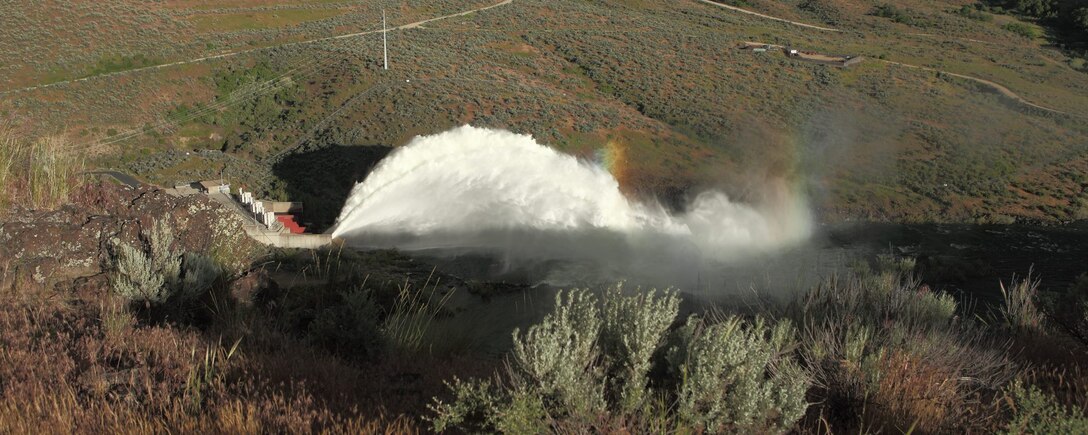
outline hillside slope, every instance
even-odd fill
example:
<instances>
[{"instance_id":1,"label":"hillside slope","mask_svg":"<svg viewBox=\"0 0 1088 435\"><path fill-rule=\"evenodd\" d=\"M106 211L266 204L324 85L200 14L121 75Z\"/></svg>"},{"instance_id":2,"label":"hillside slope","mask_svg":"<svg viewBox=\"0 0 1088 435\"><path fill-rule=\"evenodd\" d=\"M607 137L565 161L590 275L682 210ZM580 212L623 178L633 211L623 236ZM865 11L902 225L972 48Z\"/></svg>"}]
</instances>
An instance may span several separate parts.
<instances>
[{"instance_id":1,"label":"hillside slope","mask_svg":"<svg viewBox=\"0 0 1088 435\"><path fill-rule=\"evenodd\" d=\"M871 14L873 5L857 1L783 2L753 1L751 8L767 14L846 30L826 32L743 14L695 1L661 3L631 0L573 1L516 0L509 5L389 34L392 70L381 71L381 39L375 35L308 45L265 49L222 60L111 77L4 96L6 110L43 133L63 129L105 166L118 167L162 184L224 173L272 195L325 203L319 224L328 224L344 189L307 185L294 166L344 156L334 146L399 146L412 137L467 123L529 133L562 150L607 164L631 194L656 196L675 206L701 187L717 187L753 202L775 193L766 186L790 185L809 193L823 220L864 219L903 221L1064 221L1088 218L1088 111L1088 75L1072 68L1062 54L1002 30L1000 20L988 24L959 15L956 6L910 7L928 20L909 25ZM759 55L735 48L750 40L822 52L861 55L871 58L848 70L802 62L771 52ZM1030 101L1068 113L1058 114L1026 106L979 83L946 74L883 63L878 58L994 81ZM393 24L476 6L437 2L397 16ZM357 182L373 160L338 165L334 176ZM214 14L259 14L268 6L241 5ZM270 25L257 33L272 42L286 29ZM291 10L324 10L338 6L293 5Z\"/></svg>"}]
</instances>

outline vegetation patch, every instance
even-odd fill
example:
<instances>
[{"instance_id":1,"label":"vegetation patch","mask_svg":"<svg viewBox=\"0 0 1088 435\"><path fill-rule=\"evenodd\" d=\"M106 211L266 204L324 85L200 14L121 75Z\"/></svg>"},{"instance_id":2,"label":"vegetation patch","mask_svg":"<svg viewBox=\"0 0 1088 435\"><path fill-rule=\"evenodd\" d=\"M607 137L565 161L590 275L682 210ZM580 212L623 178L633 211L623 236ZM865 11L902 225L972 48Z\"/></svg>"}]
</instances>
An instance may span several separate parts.
<instances>
[{"instance_id":1,"label":"vegetation patch","mask_svg":"<svg viewBox=\"0 0 1088 435\"><path fill-rule=\"evenodd\" d=\"M684 427L715 432L726 431L784 432L803 416L808 378L789 354L795 344L795 332L788 322L769 327L761 318L751 324L733 316L708 320L692 317L670 336L668 332L678 313L679 299L669 291L659 296L654 291L623 296L621 287L614 287L600 300L582 289L556 295L556 309L523 335L515 329L512 362L508 371L495 381L454 381L450 386L456 398L453 403L436 402L434 428L438 432L457 427L471 431L498 431L506 433L629 430L669 433ZM655 379L647 378L651 372L668 373Z\"/></svg>"},{"instance_id":2,"label":"vegetation patch","mask_svg":"<svg viewBox=\"0 0 1088 435\"><path fill-rule=\"evenodd\" d=\"M196 30L203 32L228 32L244 30L252 30L278 28L298 25L302 23L330 18L346 12L342 10L330 9L299 9L295 10L281 10L224 14L201 14L190 16L188 20Z\"/></svg>"},{"instance_id":3,"label":"vegetation patch","mask_svg":"<svg viewBox=\"0 0 1088 435\"><path fill-rule=\"evenodd\" d=\"M82 171L84 167L84 160L63 137L49 137L34 139L26 137L17 126L5 123L0 125L0 209L9 210L14 206L29 209L51 209L69 202L69 195L77 190L84 182Z\"/></svg>"},{"instance_id":4,"label":"vegetation patch","mask_svg":"<svg viewBox=\"0 0 1088 435\"><path fill-rule=\"evenodd\" d=\"M883 4L876 7L871 13L872 15L892 20L894 22L904 24L911 26L921 26L921 20L911 11L907 9L903 9L891 4Z\"/></svg>"},{"instance_id":5,"label":"vegetation patch","mask_svg":"<svg viewBox=\"0 0 1088 435\"><path fill-rule=\"evenodd\" d=\"M1029 24L1017 22L1014 22L1003 25L1002 28L1023 38L1032 39L1039 37L1039 32L1036 27Z\"/></svg>"},{"instance_id":6,"label":"vegetation patch","mask_svg":"<svg viewBox=\"0 0 1088 435\"><path fill-rule=\"evenodd\" d=\"M1083 50L1088 42L1088 4L1080 0L984 0L980 3L987 5L989 10L995 13L1012 13L1031 20L1035 20L1054 30L1060 41L1074 49ZM1007 29L1016 33L1027 32L1026 27L1017 30Z\"/></svg>"}]
</instances>

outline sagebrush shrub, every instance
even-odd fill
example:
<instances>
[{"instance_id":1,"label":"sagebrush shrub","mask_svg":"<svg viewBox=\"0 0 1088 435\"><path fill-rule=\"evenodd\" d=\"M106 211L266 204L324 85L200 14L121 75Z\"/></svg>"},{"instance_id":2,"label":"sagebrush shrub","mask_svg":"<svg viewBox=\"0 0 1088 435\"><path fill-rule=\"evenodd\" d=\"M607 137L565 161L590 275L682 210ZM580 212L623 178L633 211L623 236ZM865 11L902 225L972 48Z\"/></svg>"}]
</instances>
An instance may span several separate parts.
<instances>
[{"instance_id":1,"label":"sagebrush shrub","mask_svg":"<svg viewBox=\"0 0 1088 435\"><path fill-rule=\"evenodd\" d=\"M503 423L504 417L500 401L506 398L503 391L493 387L492 383L486 380L476 381L464 381L454 376L452 382L446 382L454 397L452 402L448 403L436 400L436 404L430 407L438 414L432 421L434 431L440 433L453 428L458 427L469 433L482 432L489 428L494 430L503 431L510 428ZM540 421L539 415L534 412L528 412L529 418L515 420L529 422ZM526 430L521 433L538 433L543 432L544 428L541 423L537 430Z\"/></svg>"},{"instance_id":2,"label":"sagebrush shrub","mask_svg":"<svg viewBox=\"0 0 1088 435\"><path fill-rule=\"evenodd\" d=\"M559 411L575 415L594 415L605 410L602 374L594 363L600 352L596 346L602 322L596 298L584 289L567 292L565 299L562 292L556 295L556 308L538 324L530 327L523 336L517 328L513 333L514 344L512 354L515 379L527 389L555 404Z\"/></svg>"},{"instance_id":3,"label":"sagebrush shrub","mask_svg":"<svg viewBox=\"0 0 1088 435\"><path fill-rule=\"evenodd\" d=\"M599 346L608 358L609 391L621 412L633 412L641 408L645 399L647 375L651 368L651 358L662 342L668 330L678 313L680 299L670 292L658 297L655 290L626 297L621 296L622 286L616 285L609 290L603 302L603 321Z\"/></svg>"},{"instance_id":4,"label":"sagebrush shrub","mask_svg":"<svg viewBox=\"0 0 1088 435\"><path fill-rule=\"evenodd\" d=\"M796 346L796 331L787 320L770 327L761 317L752 324L747 324L737 317L730 316L719 322L709 323L698 317L689 318L687 325L677 332L679 344L669 350L668 358L671 370L680 381L677 410L680 420L687 426L698 428L711 432L786 432L804 415L806 409L805 394L809 385L809 377L792 358L791 354Z\"/></svg>"},{"instance_id":5,"label":"sagebrush shrub","mask_svg":"<svg viewBox=\"0 0 1088 435\"><path fill-rule=\"evenodd\" d=\"M160 306L172 300L176 300L182 304L191 302L206 292L222 274L222 269L210 258L197 253L183 252L175 247L173 231L165 221L159 221L146 233L140 235L140 245L136 246L125 243L116 243L113 254L114 271L111 275L111 282L114 291L130 303L142 303L145 307Z\"/></svg>"},{"instance_id":6,"label":"sagebrush shrub","mask_svg":"<svg viewBox=\"0 0 1088 435\"><path fill-rule=\"evenodd\" d=\"M706 430L754 430L774 433L788 430L804 414L807 404L804 399L809 377L794 359L795 329L787 322L770 326L762 319L750 325L736 317L710 323L694 316L666 346L667 333L678 315L680 299L672 291L659 295L654 291L626 296L618 285L604 293L602 301L583 289L557 294L555 310L523 334L516 330L509 370L495 382L454 380L449 386L455 395L452 404L436 400L432 423L438 432L455 427L470 431L496 431L508 433L538 433L546 431L597 431L614 424L630 429L630 425L653 426L655 431L678 425ZM669 378L652 380L648 373L661 373Z\"/></svg>"},{"instance_id":7,"label":"sagebrush shrub","mask_svg":"<svg viewBox=\"0 0 1088 435\"><path fill-rule=\"evenodd\" d=\"M180 296L186 300L191 300L196 298L205 293L212 286L222 273L220 266L212 259L206 256L190 252L186 252L183 256L182 267L184 274L181 279L180 292Z\"/></svg>"},{"instance_id":8,"label":"sagebrush shrub","mask_svg":"<svg viewBox=\"0 0 1088 435\"><path fill-rule=\"evenodd\" d=\"M128 244L122 244L117 248L114 259L116 272L112 276L112 282L114 291L127 300L132 302L143 301L156 304L164 302L168 296L163 275L155 267L153 262L145 251Z\"/></svg>"}]
</instances>

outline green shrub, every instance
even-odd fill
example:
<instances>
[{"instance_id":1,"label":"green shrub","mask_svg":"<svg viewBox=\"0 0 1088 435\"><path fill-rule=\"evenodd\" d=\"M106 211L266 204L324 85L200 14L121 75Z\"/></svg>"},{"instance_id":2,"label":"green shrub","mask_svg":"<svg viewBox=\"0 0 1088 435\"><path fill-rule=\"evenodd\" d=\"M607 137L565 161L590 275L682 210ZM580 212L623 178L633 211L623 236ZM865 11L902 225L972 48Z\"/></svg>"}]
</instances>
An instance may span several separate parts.
<instances>
[{"instance_id":1,"label":"green shrub","mask_svg":"<svg viewBox=\"0 0 1088 435\"><path fill-rule=\"evenodd\" d=\"M798 8L813 15L830 24L836 24L841 20L842 12L831 2L827 0L806 0L798 4Z\"/></svg>"},{"instance_id":2,"label":"green shrub","mask_svg":"<svg viewBox=\"0 0 1088 435\"><path fill-rule=\"evenodd\" d=\"M677 410L678 418L685 426L699 428L708 432L785 433L803 416L806 409L805 394L809 385L808 376L790 356L796 345L796 332L788 320L769 328L763 319L757 319L753 325L747 325L738 317L728 317L719 322L709 323L697 317L691 317L686 326L677 332L679 345L670 349L667 357L673 374L680 381Z\"/></svg>"},{"instance_id":3,"label":"green shrub","mask_svg":"<svg viewBox=\"0 0 1088 435\"><path fill-rule=\"evenodd\" d=\"M956 14L973 20L987 22L993 21L993 15L990 14L983 11L976 5L964 5L954 12Z\"/></svg>"},{"instance_id":4,"label":"green shrub","mask_svg":"<svg viewBox=\"0 0 1088 435\"><path fill-rule=\"evenodd\" d=\"M646 431L671 431L680 426L708 430L753 430L763 432L783 432L792 427L808 408L804 398L809 378L791 356L795 343L795 331L788 322L771 327L761 318L751 325L733 316L714 323L693 316L666 345L665 338L679 311L679 298L670 291L660 296L653 292L625 296L619 286L608 290L600 301L584 289L558 293L555 310L523 334L515 330L511 364L498 382L454 380L449 386L455 396L450 404L435 399L433 424L436 432L456 428L472 432L537 433L549 431L603 431L610 422L621 422L629 431L632 424Z\"/></svg>"},{"instance_id":5,"label":"green shrub","mask_svg":"<svg viewBox=\"0 0 1088 435\"><path fill-rule=\"evenodd\" d=\"M1005 25L1001 28L1025 38L1032 39L1039 37L1038 31L1035 27L1028 24L1013 22Z\"/></svg>"},{"instance_id":6,"label":"green shrub","mask_svg":"<svg viewBox=\"0 0 1088 435\"><path fill-rule=\"evenodd\" d=\"M200 254L182 251L175 248L173 231L166 221L160 220L146 233L140 233L140 245L136 246L125 243L115 245L113 255L114 271L111 275L112 289L129 303L143 304L145 308L165 305L169 302L176 302L180 308L205 294L221 276L221 269L213 260Z\"/></svg>"},{"instance_id":7,"label":"green shrub","mask_svg":"<svg viewBox=\"0 0 1088 435\"><path fill-rule=\"evenodd\" d=\"M337 355L360 358L372 357L379 351L383 343L379 325L381 312L379 307L375 302L371 291L362 289L354 289L338 293L339 299L317 312L306 327L306 337L310 343L320 346Z\"/></svg>"},{"instance_id":8,"label":"green shrub","mask_svg":"<svg viewBox=\"0 0 1088 435\"><path fill-rule=\"evenodd\" d=\"M616 286L609 290L603 302L604 314L600 340L600 347L609 359L610 396L616 399L622 412L634 412L640 409L644 403L647 384L647 374L651 368L651 356L660 345L679 310L679 299L667 294L663 297L655 298L655 291L640 293L630 297L621 297L621 286Z\"/></svg>"},{"instance_id":9,"label":"green shrub","mask_svg":"<svg viewBox=\"0 0 1088 435\"><path fill-rule=\"evenodd\" d=\"M514 375L518 382L545 400L561 413L578 416L594 416L605 408L602 374L595 364L599 351L596 346L601 327L600 313L595 297L584 289L567 292L566 299L561 292L556 298L556 306L554 312L544 318L542 322L533 326L523 335L516 329L513 334L514 344L512 354L513 364L516 370Z\"/></svg>"},{"instance_id":10,"label":"green shrub","mask_svg":"<svg viewBox=\"0 0 1088 435\"><path fill-rule=\"evenodd\" d=\"M142 54L136 54L134 55L129 55L101 58L85 76L92 76L112 73L151 66L162 62L149 58Z\"/></svg>"},{"instance_id":11,"label":"green shrub","mask_svg":"<svg viewBox=\"0 0 1088 435\"><path fill-rule=\"evenodd\" d=\"M1005 8L1020 14L1036 18L1052 18L1058 13L1058 0L988 0L992 2L1004 4Z\"/></svg>"},{"instance_id":12,"label":"green shrub","mask_svg":"<svg viewBox=\"0 0 1088 435\"><path fill-rule=\"evenodd\" d=\"M909 10L901 9L891 4L883 4L877 6L871 13L871 15L889 19L894 22L912 26L918 24L912 13Z\"/></svg>"},{"instance_id":13,"label":"green shrub","mask_svg":"<svg viewBox=\"0 0 1088 435\"><path fill-rule=\"evenodd\" d=\"M1072 25L1075 30L1083 35L1084 34L1088 34L1088 5L1084 5L1073 12L1072 17Z\"/></svg>"},{"instance_id":14,"label":"green shrub","mask_svg":"<svg viewBox=\"0 0 1088 435\"><path fill-rule=\"evenodd\" d=\"M1021 382L1015 382L1007 393L1011 395L1010 403L1013 409L1013 416L1006 428L1005 433L1012 434L1069 434L1088 433L1088 417L1078 410L1066 408L1058 403L1053 396L1047 395L1034 386L1025 387Z\"/></svg>"},{"instance_id":15,"label":"green shrub","mask_svg":"<svg viewBox=\"0 0 1088 435\"><path fill-rule=\"evenodd\" d=\"M467 433L481 433L487 430L503 432L514 432L509 429L524 429L521 433L544 433L547 427L540 423L543 411L529 410L513 413L504 411L504 405L498 402L504 398L505 392L493 386L490 381L464 381L455 377L452 382L446 382L447 387L452 391L454 397L452 403L445 403L437 400L432 408L438 415L432 420L434 432L442 433L454 428L461 428ZM520 426L522 422L533 426L532 428ZM509 420L511 424L505 424L506 418L517 416Z\"/></svg>"}]
</instances>

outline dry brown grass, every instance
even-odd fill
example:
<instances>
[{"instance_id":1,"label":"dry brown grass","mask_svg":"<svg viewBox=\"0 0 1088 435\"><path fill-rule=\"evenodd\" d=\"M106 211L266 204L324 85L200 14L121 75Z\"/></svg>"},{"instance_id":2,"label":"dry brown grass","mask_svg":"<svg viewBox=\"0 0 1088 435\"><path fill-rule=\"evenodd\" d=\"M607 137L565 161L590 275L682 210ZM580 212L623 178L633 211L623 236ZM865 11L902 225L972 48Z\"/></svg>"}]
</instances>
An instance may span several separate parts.
<instances>
[{"instance_id":1,"label":"dry brown grass","mask_svg":"<svg viewBox=\"0 0 1088 435\"><path fill-rule=\"evenodd\" d=\"M955 371L946 366L931 364L925 360L901 351L896 350L880 359L879 365L882 376L878 384L873 402L885 405L877 410L876 414L887 414L886 420L909 422L917 422L916 428L925 432L931 432L944 428L955 414L953 407L960 404L961 397L957 389Z\"/></svg>"},{"instance_id":2,"label":"dry brown grass","mask_svg":"<svg viewBox=\"0 0 1088 435\"><path fill-rule=\"evenodd\" d=\"M805 427L823 427L818 432L906 432L912 428L927 433L986 431L996 428L1000 410L992 405L994 395L1013 375L1016 367L1005 354L1006 345L987 336L975 326L957 317L955 302L948 296L934 293L914 280L896 273L882 273L832 281L805 296L800 323L805 326L802 336L807 367L817 379L817 387L810 392L811 407Z\"/></svg>"},{"instance_id":3,"label":"dry brown grass","mask_svg":"<svg viewBox=\"0 0 1088 435\"><path fill-rule=\"evenodd\" d=\"M84 167L83 159L69 145L66 139L60 136L55 136L33 139L24 137L19 128L9 123L0 123L0 207L6 208L15 205L31 209L51 209L68 202L70 194L84 182L79 178Z\"/></svg>"},{"instance_id":4,"label":"dry brown grass","mask_svg":"<svg viewBox=\"0 0 1088 435\"><path fill-rule=\"evenodd\" d=\"M195 415L185 412L181 406L172 407L155 416L149 416L139 406L82 401L70 390L30 397L26 402L0 405L0 426L13 433L263 433L288 432L292 433L409 434L421 433L415 423L406 417L371 419L356 417L340 421L316 429L307 419L310 415L293 413L276 415L275 411L289 411L290 405L307 405L303 403L290 404L281 402L265 403L254 403L240 399L230 400L200 414Z\"/></svg>"},{"instance_id":5,"label":"dry brown grass","mask_svg":"<svg viewBox=\"0 0 1088 435\"><path fill-rule=\"evenodd\" d=\"M1027 333L1040 332L1044 325L1044 315L1037 305L1040 282L1037 278L1033 278L1030 271L1024 279L1017 280L1015 276L1007 287L1004 282L1000 282L1000 288L1004 303L1003 308L1000 314L1007 327L1021 333Z\"/></svg>"},{"instance_id":6,"label":"dry brown grass","mask_svg":"<svg viewBox=\"0 0 1088 435\"><path fill-rule=\"evenodd\" d=\"M100 292L52 293L48 290L35 291L35 298L6 294L0 302L0 429L21 433L418 433L425 404L445 389L441 381L455 373L471 373L491 367L474 361L437 363L426 358L394 359L358 364L327 355L271 328L257 311L239 312L227 321L200 330L191 326L141 324L116 301L101 302L110 296L104 288Z\"/></svg>"},{"instance_id":7,"label":"dry brown grass","mask_svg":"<svg viewBox=\"0 0 1088 435\"><path fill-rule=\"evenodd\" d=\"M1040 335L1035 334L1015 337L1010 353L1027 367L1018 374L1018 378L1028 385L1036 387L1045 393L1053 396L1059 404L1070 408L1088 412L1088 347L1076 339L1058 334Z\"/></svg>"},{"instance_id":8,"label":"dry brown grass","mask_svg":"<svg viewBox=\"0 0 1088 435\"><path fill-rule=\"evenodd\" d=\"M1058 404L1088 413L1088 369L1083 365L1063 365L1047 364L1027 370L1020 375L1027 385L1033 385L1045 392L1054 396Z\"/></svg>"}]
</instances>

